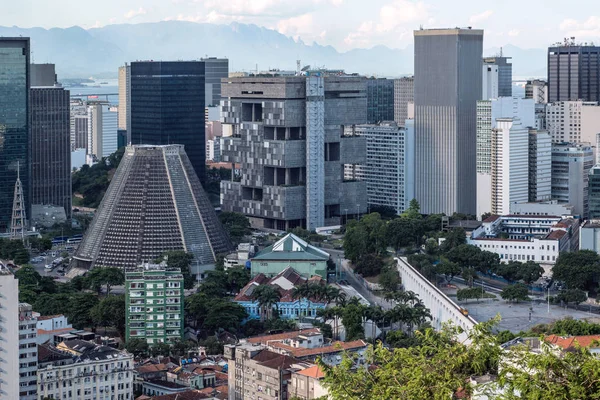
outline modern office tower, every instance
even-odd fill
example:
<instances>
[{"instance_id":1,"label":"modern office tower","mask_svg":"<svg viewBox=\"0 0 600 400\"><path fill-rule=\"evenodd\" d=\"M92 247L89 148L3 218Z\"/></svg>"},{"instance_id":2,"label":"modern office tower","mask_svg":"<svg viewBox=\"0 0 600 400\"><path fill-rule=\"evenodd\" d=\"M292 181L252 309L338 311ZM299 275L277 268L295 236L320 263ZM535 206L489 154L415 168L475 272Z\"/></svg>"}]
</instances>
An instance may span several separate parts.
<instances>
[{"instance_id":1,"label":"modern office tower","mask_svg":"<svg viewBox=\"0 0 600 400\"><path fill-rule=\"evenodd\" d=\"M13 190L18 174L17 168L21 169L20 177L25 197L26 211L30 212L29 173L29 69L29 50L30 42L29 38L17 37L19 38L0 37L0 96L0 187L4 188L0 192L0 232L4 232L10 227L13 204Z\"/></svg>"},{"instance_id":2,"label":"modern office tower","mask_svg":"<svg viewBox=\"0 0 600 400\"><path fill-rule=\"evenodd\" d=\"M87 152L88 145L87 147L89 117L87 113L79 115L71 115L71 150L80 149L86 149Z\"/></svg>"},{"instance_id":3,"label":"modern office tower","mask_svg":"<svg viewBox=\"0 0 600 400\"><path fill-rule=\"evenodd\" d=\"M18 307L19 311L18 325L19 327L19 373L20 377L19 382L20 388L19 400L37 400L37 363L38 359L37 344L37 318L33 313L31 305L26 303L19 303Z\"/></svg>"},{"instance_id":4,"label":"modern office tower","mask_svg":"<svg viewBox=\"0 0 600 400\"><path fill-rule=\"evenodd\" d=\"M535 106L535 117L534 115L535 121L535 125L536 129L541 130L547 130L547 124L546 119L547 121L546 111L547 103L536 103Z\"/></svg>"},{"instance_id":5,"label":"modern office tower","mask_svg":"<svg viewBox=\"0 0 600 400\"><path fill-rule=\"evenodd\" d=\"M35 204L60 206L64 208L67 218L71 217L71 202L72 198L71 177L70 108L70 93L59 86L41 87L31 87L30 97L31 128L30 132L31 162L30 170L31 176L31 203ZM45 68L47 75L54 76L49 69Z\"/></svg>"},{"instance_id":6,"label":"modern office tower","mask_svg":"<svg viewBox=\"0 0 600 400\"><path fill-rule=\"evenodd\" d=\"M548 83L543 80L533 79L535 80L527 80L525 87L525 98L529 99L533 99L537 105L538 103L543 104L548 103Z\"/></svg>"},{"instance_id":7,"label":"modern office tower","mask_svg":"<svg viewBox=\"0 0 600 400\"><path fill-rule=\"evenodd\" d=\"M415 140L416 155L415 194L423 213L444 213L451 216L454 212L470 214L476 213L476 103L481 97L482 70L481 65L483 31L471 29L435 29L415 31Z\"/></svg>"},{"instance_id":8,"label":"modern office tower","mask_svg":"<svg viewBox=\"0 0 600 400\"><path fill-rule=\"evenodd\" d=\"M192 273L201 273L214 264L217 255L227 253L231 248L231 244L212 207L184 150L182 145L155 146L151 145L127 146L122 160L85 235L74 256L77 266L87 268L98 266L117 267L127 269L135 268L142 263L153 260L169 250L184 250L194 255Z\"/></svg>"},{"instance_id":9,"label":"modern office tower","mask_svg":"<svg viewBox=\"0 0 600 400\"><path fill-rule=\"evenodd\" d=\"M366 164L358 166L355 170L355 178L366 181L367 185L367 196L368 204L372 206L387 206L393 208L399 215L409 207L410 202L414 197L414 125L413 120L409 120L405 128L399 126L394 122L387 122L376 125L356 125L354 131L357 135L366 137L367 149Z\"/></svg>"},{"instance_id":10,"label":"modern office tower","mask_svg":"<svg viewBox=\"0 0 600 400\"><path fill-rule=\"evenodd\" d=\"M493 151L492 144L494 131L497 127L497 119L504 118L519 119L521 127L526 128L535 126L534 111L534 102L530 99L524 99L513 97L501 97L496 99L477 101L476 106L476 182L477 186L476 203L476 215L479 217L483 214L492 212L492 157Z\"/></svg>"},{"instance_id":11,"label":"modern office tower","mask_svg":"<svg viewBox=\"0 0 600 400\"><path fill-rule=\"evenodd\" d=\"M600 101L600 47L596 46L581 46L567 41L562 45L548 48L548 102L571 101Z\"/></svg>"},{"instance_id":12,"label":"modern office tower","mask_svg":"<svg viewBox=\"0 0 600 400\"><path fill-rule=\"evenodd\" d=\"M241 181L221 181L221 202L223 210L239 212L248 216L254 226L280 230L303 226L311 230L324 226L339 225L343 210L347 208L352 215L367 212L366 182L343 180L344 164L363 164L366 160L366 138L352 135L351 131L343 128L366 123L366 79L359 77L337 76L308 71L309 76L262 78L258 77L230 78L222 87L222 113L223 133L221 153L222 161L241 163Z\"/></svg>"},{"instance_id":13,"label":"modern office tower","mask_svg":"<svg viewBox=\"0 0 600 400\"><path fill-rule=\"evenodd\" d=\"M17 322L19 319L19 297L18 281L9 269L0 263L0 329L2 341L0 340L0 375L0 398L5 399L18 399L20 394L19 377L19 369L20 365L19 356L19 325Z\"/></svg>"},{"instance_id":14,"label":"modern office tower","mask_svg":"<svg viewBox=\"0 0 600 400\"><path fill-rule=\"evenodd\" d=\"M404 78L394 79L394 121L400 125L398 126L404 126L406 120L409 119L408 112L408 104L411 103L414 105L414 77L402 77Z\"/></svg>"},{"instance_id":15,"label":"modern office tower","mask_svg":"<svg viewBox=\"0 0 600 400\"><path fill-rule=\"evenodd\" d=\"M221 98L221 78L228 78L229 72L229 60L226 58L207 57L200 60L205 63L205 106L219 106Z\"/></svg>"},{"instance_id":16,"label":"modern office tower","mask_svg":"<svg viewBox=\"0 0 600 400\"><path fill-rule=\"evenodd\" d=\"M131 76L130 110L131 114L131 143L157 145L181 144L185 146L185 150L201 183L204 179L205 159L205 127L204 123L205 103L205 63L201 61L175 61L173 62L132 62L130 66Z\"/></svg>"},{"instance_id":17,"label":"modern office tower","mask_svg":"<svg viewBox=\"0 0 600 400\"><path fill-rule=\"evenodd\" d=\"M494 99L499 97L499 70L498 72L499 67L497 65L484 63L482 67L482 95L481 99L485 100Z\"/></svg>"},{"instance_id":18,"label":"modern office tower","mask_svg":"<svg viewBox=\"0 0 600 400\"><path fill-rule=\"evenodd\" d=\"M168 268L165 261L160 264L144 263L136 269L125 272L126 302L126 340L135 339L141 339L146 340L148 344L165 343L175 340L182 340L184 332L184 281L181 270Z\"/></svg>"},{"instance_id":19,"label":"modern office tower","mask_svg":"<svg viewBox=\"0 0 600 400\"><path fill-rule=\"evenodd\" d=\"M483 61L484 65L493 65L497 66L498 70L498 97L512 97L512 64L508 61L512 57L505 57L500 54L499 56L485 57L484 56Z\"/></svg>"},{"instance_id":20,"label":"modern office tower","mask_svg":"<svg viewBox=\"0 0 600 400\"><path fill-rule=\"evenodd\" d=\"M528 129L522 125L520 120L511 118L498 118L495 127L492 132L491 143L491 214L496 215L510 215L510 207L512 203L528 201L528 183L529 179L528 168L528 150L529 134Z\"/></svg>"},{"instance_id":21,"label":"modern office tower","mask_svg":"<svg viewBox=\"0 0 600 400\"><path fill-rule=\"evenodd\" d=\"M130 118L131 116L130 111L131 103L129 98L131 90L130 86L131 80L131 73L129 64L125 64L124 66L119 67L118 72L118 128L129 132L130 128Z\"/></svg>"},{"instance_id":22,"label":"modern office tower","mask_svg":"<svg viewBox=\"0 0 600 400\"><path fill-rule=\"evenodd\" d=\"M585 218L587 217L588 209L588 190L589 172L594 164L594 158L592 148L588 145L582 144L554 143L552 149L552 199L556 200L560 203L565 203L573 206L575 214Z\"/></svg>"},{"instance_id":23,"label":"modern office tower","mask_svg":"<svg viewBox=\"0 0 600 400\"><path fill-rule=\"evenodd\" d=\"M590 169L589 174L589 194L588 205L589 203L588 217L589 219L596 220L600 219L600 165L596 165Z\"/></svg>"},{"instance_id":24,"label":"modern office tower","mask_svg":"<svg viewBox=\"0 0 600 400\"><path fill-rule=\"evenodd\" d=\"M116 107L103 103L88 104L88 155L94 155L98 160L104 157L108 157L117 150L118 110Z\"/></svg>"},{"instance_id":25,"label":"modern office tower","mask_svg":"<svg viewBox=\"0 0 600 400\"><path fill-rule=\"evenodd\" d=\"M55 64L30 64L30 86L33 87L50 86L54 86L57 81L57 76L55 72Z\"/></svg>"},{"instance_id":26,"label":"modern office tower","mask_svg":"<svg viewBox=\"0 0 600 400\"><path fill-rule=\"evenodd\" d=\"M596 138L596 134L600 132L600 107L597 102L571 101L561 101L547 104L546 109L546 119L547 129L550 133L554 143L570 142L571 143L589 143L595 145Z\"/></svg>"},{"instance_id":27,"label":"modern office tower","mask_svg":"<svg viewBox=\"0 0 600 400\"><path fill-rule=\"evenodd\" d=\"M383 121L393 121L394 117L394 81L389 79L381 78L382 79L372 78L367 79L367 124L376 124Z\"/></svg>"},{"instance_id":28,"label":"modern office tower","mask_svg":"<svg viewBox=\"0 0 600 400\"><path fill-rule=\"evenodd\" d=\"M529 202L539 202L551 200L551 188L552 152L552 143L550 134L546 131L529 128Z\"/></svg>"},{"instance_id":29,"label":"modern office tower","mask_svg":"<svg viewBox=\"0 0 600 400\"><path fill-rule=\"evenodd\" d=\"M220 144L220 137L216 137L218 138L208 140L207 143L206 153L206 157L207 161L215 162L220 162L221 157Z\"/></svg>"}]
</instances>

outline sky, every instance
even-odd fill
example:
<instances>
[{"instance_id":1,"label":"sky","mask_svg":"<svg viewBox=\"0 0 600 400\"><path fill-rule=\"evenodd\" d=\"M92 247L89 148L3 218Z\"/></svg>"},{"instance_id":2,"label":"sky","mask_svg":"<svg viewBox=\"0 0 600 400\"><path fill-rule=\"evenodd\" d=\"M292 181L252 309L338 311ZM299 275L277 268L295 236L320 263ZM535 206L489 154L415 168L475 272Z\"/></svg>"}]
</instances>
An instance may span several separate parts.
<instances>
[{"instance_id":1,"label":"sky","mask_svg":"<svg viewBox=\"0 0 600 400\"><path fill-rule=\"evenodd\" d=\"M468 26L485 29L485 48L511 44L524 48L543 48L566 37L576 37L576 41L594 41L600 45L600 7L597 0L573 0L567 3L562 0L514 0L492 1L470 0L105 0L97 1L73 0L0 0L0 26L39 27L45 28L79 26L86 28L125 23L130 24L174 20L228 24L232 22L249 23L270 28L308 43L316 42L322 45L331 45L342 51L354 48L369 48L380 44L393 48L405 48L412 43L412 31L419 28L462 27Z\"/></svg>"}]
</instances>

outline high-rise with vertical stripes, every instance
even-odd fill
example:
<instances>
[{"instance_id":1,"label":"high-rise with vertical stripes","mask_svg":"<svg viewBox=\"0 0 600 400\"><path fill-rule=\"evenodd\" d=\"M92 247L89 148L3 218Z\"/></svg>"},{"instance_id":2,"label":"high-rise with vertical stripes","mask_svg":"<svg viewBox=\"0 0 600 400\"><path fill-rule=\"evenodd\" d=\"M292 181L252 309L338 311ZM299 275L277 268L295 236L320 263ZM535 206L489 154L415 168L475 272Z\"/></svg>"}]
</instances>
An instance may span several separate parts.
<instances>
[{"instance_id":1,"label":"high-rise with vertical stripes","mask_svg":"<svg viewBox=\"0 0 600 400\"><path fill-rule=\"evenodd\" d=\"M415 114L415 137L416 197L420 204L423 213L443 213L450 215L456 212L474 214L476 210L476 102L480 99L482 91L482 59L483 29L444 29L418 30L414 32L415 46L415 82L414 86Z\"/></svg>"}]
</instances>

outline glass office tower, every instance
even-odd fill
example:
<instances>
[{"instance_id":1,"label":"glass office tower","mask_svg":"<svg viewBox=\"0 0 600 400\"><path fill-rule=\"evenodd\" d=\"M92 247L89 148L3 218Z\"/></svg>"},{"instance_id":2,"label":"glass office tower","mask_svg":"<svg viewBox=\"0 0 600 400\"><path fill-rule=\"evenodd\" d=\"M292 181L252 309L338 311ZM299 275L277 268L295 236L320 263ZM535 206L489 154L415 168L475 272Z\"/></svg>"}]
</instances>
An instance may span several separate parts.
<instances>
[{"instance_id":1,"label":"glass office tower","mask_svg":"<svg viewBox=\"0 0 600 400\"><path fill-rule=\"evenodd\" d=\"M184 61L162 62L148 61L146 62L132 62L130 66L131 140L132 144L146 144L157 145L182 144L200 180L204 182L205 153L205 63L201 61Z\"/></svg>"},{"instance_id":2,"label":"glass office tower","mask_svg":"<svg viewBox=\"0 0 600 400\"><path fill-rule=\"evenodd\" d=\"M20 37L16 38L0 37L0 189L0 232L4 232L9 228L11 219L15 183L17 178L17 169L20 169L20 177L23 187L26 207L28 216L30 211L29 174L28 108L29 100L29 55L30 43L29 38Z\"/></svg>"}]
</instances>

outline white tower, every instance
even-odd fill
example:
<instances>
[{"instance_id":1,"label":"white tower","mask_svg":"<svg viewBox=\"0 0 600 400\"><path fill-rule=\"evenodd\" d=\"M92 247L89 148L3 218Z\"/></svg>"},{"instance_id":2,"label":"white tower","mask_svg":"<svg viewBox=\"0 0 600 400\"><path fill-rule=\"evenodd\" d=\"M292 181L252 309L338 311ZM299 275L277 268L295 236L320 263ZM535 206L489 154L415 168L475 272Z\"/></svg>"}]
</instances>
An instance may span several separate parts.
<instances>
[{"instance_id":1,"label":"white tower","mask_svg":"<svg viewBox=\"0 0 600 400\"><path fill-rule=\"evenodd\" d=\"M25 236L26 226L26 215L22 184L20 180L20 164L17 162L17 179L15 184L14 195L10 235L11 239L16 239L23 240Z\"/></svg>"}]
</instances>

